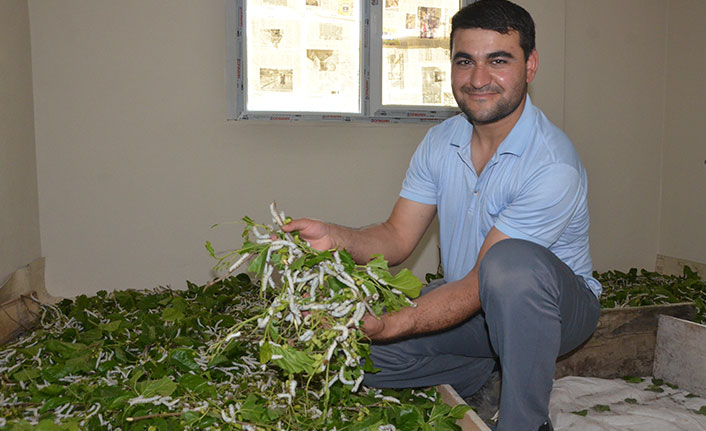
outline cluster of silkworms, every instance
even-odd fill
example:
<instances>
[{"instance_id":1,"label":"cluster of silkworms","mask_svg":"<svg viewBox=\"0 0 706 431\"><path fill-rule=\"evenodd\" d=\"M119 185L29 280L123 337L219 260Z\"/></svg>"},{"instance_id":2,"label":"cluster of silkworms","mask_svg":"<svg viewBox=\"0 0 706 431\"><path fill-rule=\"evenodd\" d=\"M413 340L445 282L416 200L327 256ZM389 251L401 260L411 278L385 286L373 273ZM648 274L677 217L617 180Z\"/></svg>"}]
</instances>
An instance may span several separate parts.
<instances>
[{"instance_id":1,"label":"cluster of silkworms","mask_svg":"<svg viewBox=\"0 0 706 431\"><path fill-rule=\"evenodd\" d=\"M275 340L269 339L268 325L275 324L281 333L284 327L286 335L292 335L301 350L314 350L315 345L320 346L325 343L314 374L322 374L320 398L336 381L350 387L351 392L356 392L362 384L361 356L355 347L363 335L357 330L365 313L375 314L369 303L380 300L379 288L387 288L404 304L415 305L404 294L396 289L388 287L386 282L368 266L361 266L359 271L348 272L337 249L331 252L331 258L321 259L307 268L301 265L292 268L294 262L312 252L308 244L281 230L285 222L285 214L278 212L274 204L269 206L275 228L267 225L264 233L253 225L247 230L254 235L254 243L261 246L259 253L251 251L243 254L236 262L229 266L228 271L233 272L240 266L261 253L265 253L264 262L260 283L261 295L269 301L261 316L257 318L257 326L263 334L259 342L260 346L267 343L274 347L282 347ZM296 395L295 386L291 386L277 395L281 399L291 402ZM222 346L242 335L242 327L236 326L222 342ZM329 376L330 365L339 357L336 362L337 372ZM334 278L342 288L335 289L330 282ZM281 355L272 355L272 360L282 359ZM279 254L278 259L273 259L274 254Z\"/></svg>"}]
</instances>

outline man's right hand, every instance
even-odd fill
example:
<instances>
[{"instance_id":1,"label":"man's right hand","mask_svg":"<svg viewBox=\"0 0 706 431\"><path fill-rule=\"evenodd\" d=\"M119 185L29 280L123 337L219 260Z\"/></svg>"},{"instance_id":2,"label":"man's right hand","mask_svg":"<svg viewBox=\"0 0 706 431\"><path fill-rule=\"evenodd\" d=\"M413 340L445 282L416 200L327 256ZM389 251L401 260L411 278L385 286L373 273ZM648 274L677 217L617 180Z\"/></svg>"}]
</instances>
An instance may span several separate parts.
<instances>
[{"instance_id":1,"label":"man's right hand","mask_svg":"<svg viewBox=\"0 0 706 431\"><path fill-rule=\"evenodd\" d=\"M283 231L288 232L299 231L299 235L301 239L308 241L312 248L322 251L336 248L337 246L331 236L330 225L319 220L304 218L293 220L282 227Z\"/></svg>"}]
</instances>

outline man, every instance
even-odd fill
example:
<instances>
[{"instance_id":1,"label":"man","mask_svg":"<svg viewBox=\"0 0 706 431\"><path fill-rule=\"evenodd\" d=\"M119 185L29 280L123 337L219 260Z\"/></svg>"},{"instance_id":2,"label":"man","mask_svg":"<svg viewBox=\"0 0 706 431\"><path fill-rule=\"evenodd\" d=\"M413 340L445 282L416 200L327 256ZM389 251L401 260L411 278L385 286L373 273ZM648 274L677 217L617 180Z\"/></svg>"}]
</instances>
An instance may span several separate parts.
<instances>
[{"instance_id":1,"label":"man","mask_svg":"<svg viewBox=\"0 0 706 431\"><path fill-rule=\"evenodd\" d=\"M406 260L437 213L440 221L442 261L445 281L428 287L416 305L379 318L365 316L363 329L373 342L371 359L380 372L366 375L364 382L369 386L401 388L450 383L465 398L479 390L499 361L503 381L497 431L552 430L547 413L556 357L580 345L594 331L599 315L600 284L592 278L588 239L587 181L585 171L567 136L548 121L542 112L532 105L526 89L537 71L538 56L534 43L534 22L524 9L506 0L480 0L460 10L451 21L452 91L463 115L456 116L431 129L415 152L394 209L386 222L359 230L308 219L293 220L284 230L296 230L317 249L347 248L357 262L367 262L373 253L381 253L394 265Z\"/></svg>"}]
</instances>

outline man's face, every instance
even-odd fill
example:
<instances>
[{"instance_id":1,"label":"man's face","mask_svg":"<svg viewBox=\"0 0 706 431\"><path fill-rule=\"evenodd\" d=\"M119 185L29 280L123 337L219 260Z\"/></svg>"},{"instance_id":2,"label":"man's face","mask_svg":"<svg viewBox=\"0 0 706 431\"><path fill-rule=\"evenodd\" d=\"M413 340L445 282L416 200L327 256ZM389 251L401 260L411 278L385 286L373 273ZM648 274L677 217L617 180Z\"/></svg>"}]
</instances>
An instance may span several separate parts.
<instances>
[{"instance_id":1,"label":"man's face","mask_svg":"<svg viewBox=\"0 0 706 431\"><path fill-rule=\"evenodd\" d=\"M513 113L524 100L528 83L533 80L537 66L537 54L535 49L526 62L519 41L519 32L513 31L503 34L491 30L477 29L459 29L454 33L452 57L452 90L459 107L467 116L472 123L477 125L494 123Z\"/></svg>"}]
</instances>

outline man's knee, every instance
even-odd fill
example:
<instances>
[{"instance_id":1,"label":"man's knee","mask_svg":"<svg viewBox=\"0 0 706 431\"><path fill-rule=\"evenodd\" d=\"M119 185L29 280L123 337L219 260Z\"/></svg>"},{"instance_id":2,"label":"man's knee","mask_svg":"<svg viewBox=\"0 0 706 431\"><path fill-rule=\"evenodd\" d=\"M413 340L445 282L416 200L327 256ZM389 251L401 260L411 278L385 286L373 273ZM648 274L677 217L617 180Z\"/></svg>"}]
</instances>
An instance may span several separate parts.
<instances>
[{"instance_id":1,"label":"man's knee","mask_svg":"<svg viewBox=\"0 0 706 431\"><path fill-rule=\"evenodd\" d=\"M479 291L482 304L497 297L505 299L512 298L520 299L524 294L534 293L538 286L536 277L543 271L544 265L542 255L549 253L548 249L529 241L517 239L507 239L498 242L489 249L479 266Z\"/></svg>"}]
</instances>

